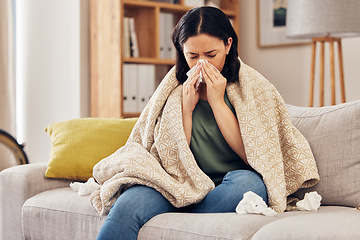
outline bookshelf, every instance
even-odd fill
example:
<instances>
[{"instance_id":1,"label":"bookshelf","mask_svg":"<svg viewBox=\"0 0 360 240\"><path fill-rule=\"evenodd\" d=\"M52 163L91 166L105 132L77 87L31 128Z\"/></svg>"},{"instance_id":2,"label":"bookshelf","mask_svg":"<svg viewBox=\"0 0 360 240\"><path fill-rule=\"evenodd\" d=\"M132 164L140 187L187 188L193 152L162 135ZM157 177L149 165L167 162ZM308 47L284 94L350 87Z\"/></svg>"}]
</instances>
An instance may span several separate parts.
<instances>
[{"instance_id":1,"label":"bookshelf","mask_svg":"<svg viewBox=\"0 0 360 240\"><path fill-rule=\"evenodd\" d=\"M169 13L173 19L173 27L176 24L183 14L194 6L187 6L185 2L191 2L193 1L180 0L175 3L169 3L162 1L128 0L90 0L90 64L91 68L90 77L90 113L91 117L118 118L139 116L141 110L127 110L124 107L124 96L126 100L127 90L123 80L124 71L127 65L151 65L155 67L157 74L154 79L158 82L175 63L174 58L168 55L164 57L161 52L163 41L163 30L161 18L165 13ZM139 57L124 56L124 18L134 18ZM239 5L238 0L220 0L220 7L230 18L237 32L239 28ZM171 33L167 33L168 37L168 41L171 41ZM144 87L141 83L136 88Z\"/></svg>"}]
</instances>

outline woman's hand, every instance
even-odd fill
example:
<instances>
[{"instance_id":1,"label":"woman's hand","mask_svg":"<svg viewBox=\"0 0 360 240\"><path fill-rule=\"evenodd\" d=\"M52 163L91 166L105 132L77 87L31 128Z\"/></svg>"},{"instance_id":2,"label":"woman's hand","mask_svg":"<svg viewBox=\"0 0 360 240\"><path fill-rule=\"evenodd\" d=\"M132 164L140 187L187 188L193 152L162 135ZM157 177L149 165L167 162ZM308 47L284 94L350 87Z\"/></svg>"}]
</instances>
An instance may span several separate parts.
<instances>
[{"instance_id":1,"label":"woman's hand","mask_svg":"<svg viewBox=\"0 0 360 240\"><path fill-rule=\"evenodd\" d=\"M196 105L199 100L199 93L196 89L196 83L200 76L201 64L202 63L198 62L195 67L195 70L191 76L184 82L183 87L183 112L188 113L192 113L195 108Z\"/></svg>"},{"instance_id":2,"label":"woman's hand","mask_svg":"<svg viewBox=\"0 0 360 240\"><path fill-rule=\"evenodd\" d=\"M225 104L224 99L225 90L227 82L226 78L222 76L222 74L211 64L206 60L205 60L202 65L202 74L206 84L207 90L207 98L209 103L212 108L219 104L221 105Z\"/></svg>"},{"instance_id":3,"label":"woman's hand","mask_svg":"<svg viewBox=\"0 0 360 240\"><path fill-rule=\"evenodd\" d=\"M190 144L191 139L192 123L192 114L195 108L195 107L199 100L199 93L196 89L196 83L200 76L201 63L199 61L196 65L195 70L191 76L184 82L183 87L183 112L182 110L183 125L187 142L189 146Z\"/></svg>"}]
</instances>

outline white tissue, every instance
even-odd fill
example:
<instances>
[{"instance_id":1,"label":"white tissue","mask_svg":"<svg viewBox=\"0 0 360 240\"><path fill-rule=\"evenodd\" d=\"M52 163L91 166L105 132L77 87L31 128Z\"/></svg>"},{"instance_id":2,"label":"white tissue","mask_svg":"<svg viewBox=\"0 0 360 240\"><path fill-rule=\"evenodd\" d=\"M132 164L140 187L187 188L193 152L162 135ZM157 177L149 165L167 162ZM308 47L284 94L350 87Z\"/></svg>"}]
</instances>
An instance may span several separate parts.
<instances>
[{"instance_id":1,"label":"white tissue","mask_svg":"<svg viewBox=\"0 0 360 240\"><path fill-rule=\"evenodd\" d=\"M71 184L70 182L70 187L71 187L73 191L78 192L80 188L83 184L84 183L76 182L72 182Z\"/></svg>"},{"instance_id":2,"label":"white tissue","mask_svg":"<svg viewBox=\"0 0 360 240\"><path fill-rule=\"evenodd\" d=\"M274 216L277 214L273 209L269 208L263 199L252 191L247 191L243 196L243 198L239 203L236 208L236 212L239 214L249 214L247 213L256 214L261 214L267 216Z\"/></svg>"},{"instance_id":3,"label":"white tissue","mask_svg":"<svg viewBox=\"0 0 360 240\"><path fill-rule=\"evenodd\" d=\"M202 75L202 73L200 70L200 75L196 83L195 87L196 91L198 91L200 84L201 83L205 83L205 81ZM196 66L197 65L193 66L186 74L189 78L192 75L195 70ZM200 59L199 62L202 63L206 61L209 64L220 73L220 71L213 65L207 61L203 59Z\"/></svg>"},{"instance_id":4,"label":"white tissue","mask_svg":"<svg viewBox=\"0 0 360 240\"><path fill-rule=\"evenodd\" d=\"M70 187L71 187L73 191L78 192L78 195L81 196L88 195L92 193L100 188L100 186L99 184L95 182L94 178L90 177L86 183L82 183L78 182L70 183Z\"/></svg>"},{"instance_id":5,"label":"white tissue","mask_svg":"<svg viewBox=\"0 0 360 240\"><path fill-rule=\"evenodd\" d=\"M303 200L300 201L296 203L297 210L317 211L320 206L322 198L315 190L314 192L306 193Z\"/></svg>"}]
</instances>

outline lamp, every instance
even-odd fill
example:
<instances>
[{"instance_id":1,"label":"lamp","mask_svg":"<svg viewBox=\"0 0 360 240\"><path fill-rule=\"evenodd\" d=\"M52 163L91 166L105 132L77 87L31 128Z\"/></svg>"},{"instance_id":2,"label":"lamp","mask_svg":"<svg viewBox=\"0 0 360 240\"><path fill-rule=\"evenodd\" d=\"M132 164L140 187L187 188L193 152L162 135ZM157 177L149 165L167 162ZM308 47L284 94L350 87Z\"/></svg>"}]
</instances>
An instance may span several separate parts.
<instances>
[{"instance_id":1,"label":"lamp","mask_svg":"<svg viewBox=\"0 0 360 240\"><path fill-rule=\"evenodd\" d=\"M330 66L331 88L331 104L336 105L335 88L335 71L334 48L334 43L337 43L341 93L342 102L346 102L344 76L342 54L341 38L356 36L360 34L360 0L288 0L287 4L286 35L290 38L312 38L312 53L311 62L310 87L309 106L313 106L314 84L316 48L317 43L320 43L320 106L324 106L324 63L325 49L324 44L329 42L330 50Z\"/></svg>"}]
</instances>

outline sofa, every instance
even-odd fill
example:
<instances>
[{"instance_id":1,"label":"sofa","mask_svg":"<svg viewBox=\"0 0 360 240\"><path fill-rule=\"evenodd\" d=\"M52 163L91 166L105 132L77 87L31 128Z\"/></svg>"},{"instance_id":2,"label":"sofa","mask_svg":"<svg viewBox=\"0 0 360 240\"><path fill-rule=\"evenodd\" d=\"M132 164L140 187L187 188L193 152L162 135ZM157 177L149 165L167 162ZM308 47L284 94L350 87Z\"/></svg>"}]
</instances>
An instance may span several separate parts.
<instances>
[{"instance_id":1,"label":"sofa","mask_svg":"<svg viewBox=\"0 0 360 240\"><path fill-rule=\"evenodd\" d=\"M360 212L359 208L360 194L360 100L351 102L319 108L300 107L288 105L288 109L292 122L308 140L314 154L320 176L320 183L309 189L301 189L293 195L299 199L303 199L305 193L315 191L322 196L321 207L316 211L301 211L295 210L279 213L274 217L252 214L240 215L236 213L200 214L178 213L167 213L156 216L144 225L140 231L138 239L177 239L181 240L194 239L343 239L360 239ZM68 186L75 180L50 177L46 177L44 173L49 170L49 162L16 166L5 170L0 173L0 236L2 240L15 239L95 239L106 217L99 215L91 205L88 196L80 196Z\"/></svg>"}]
</instances>

